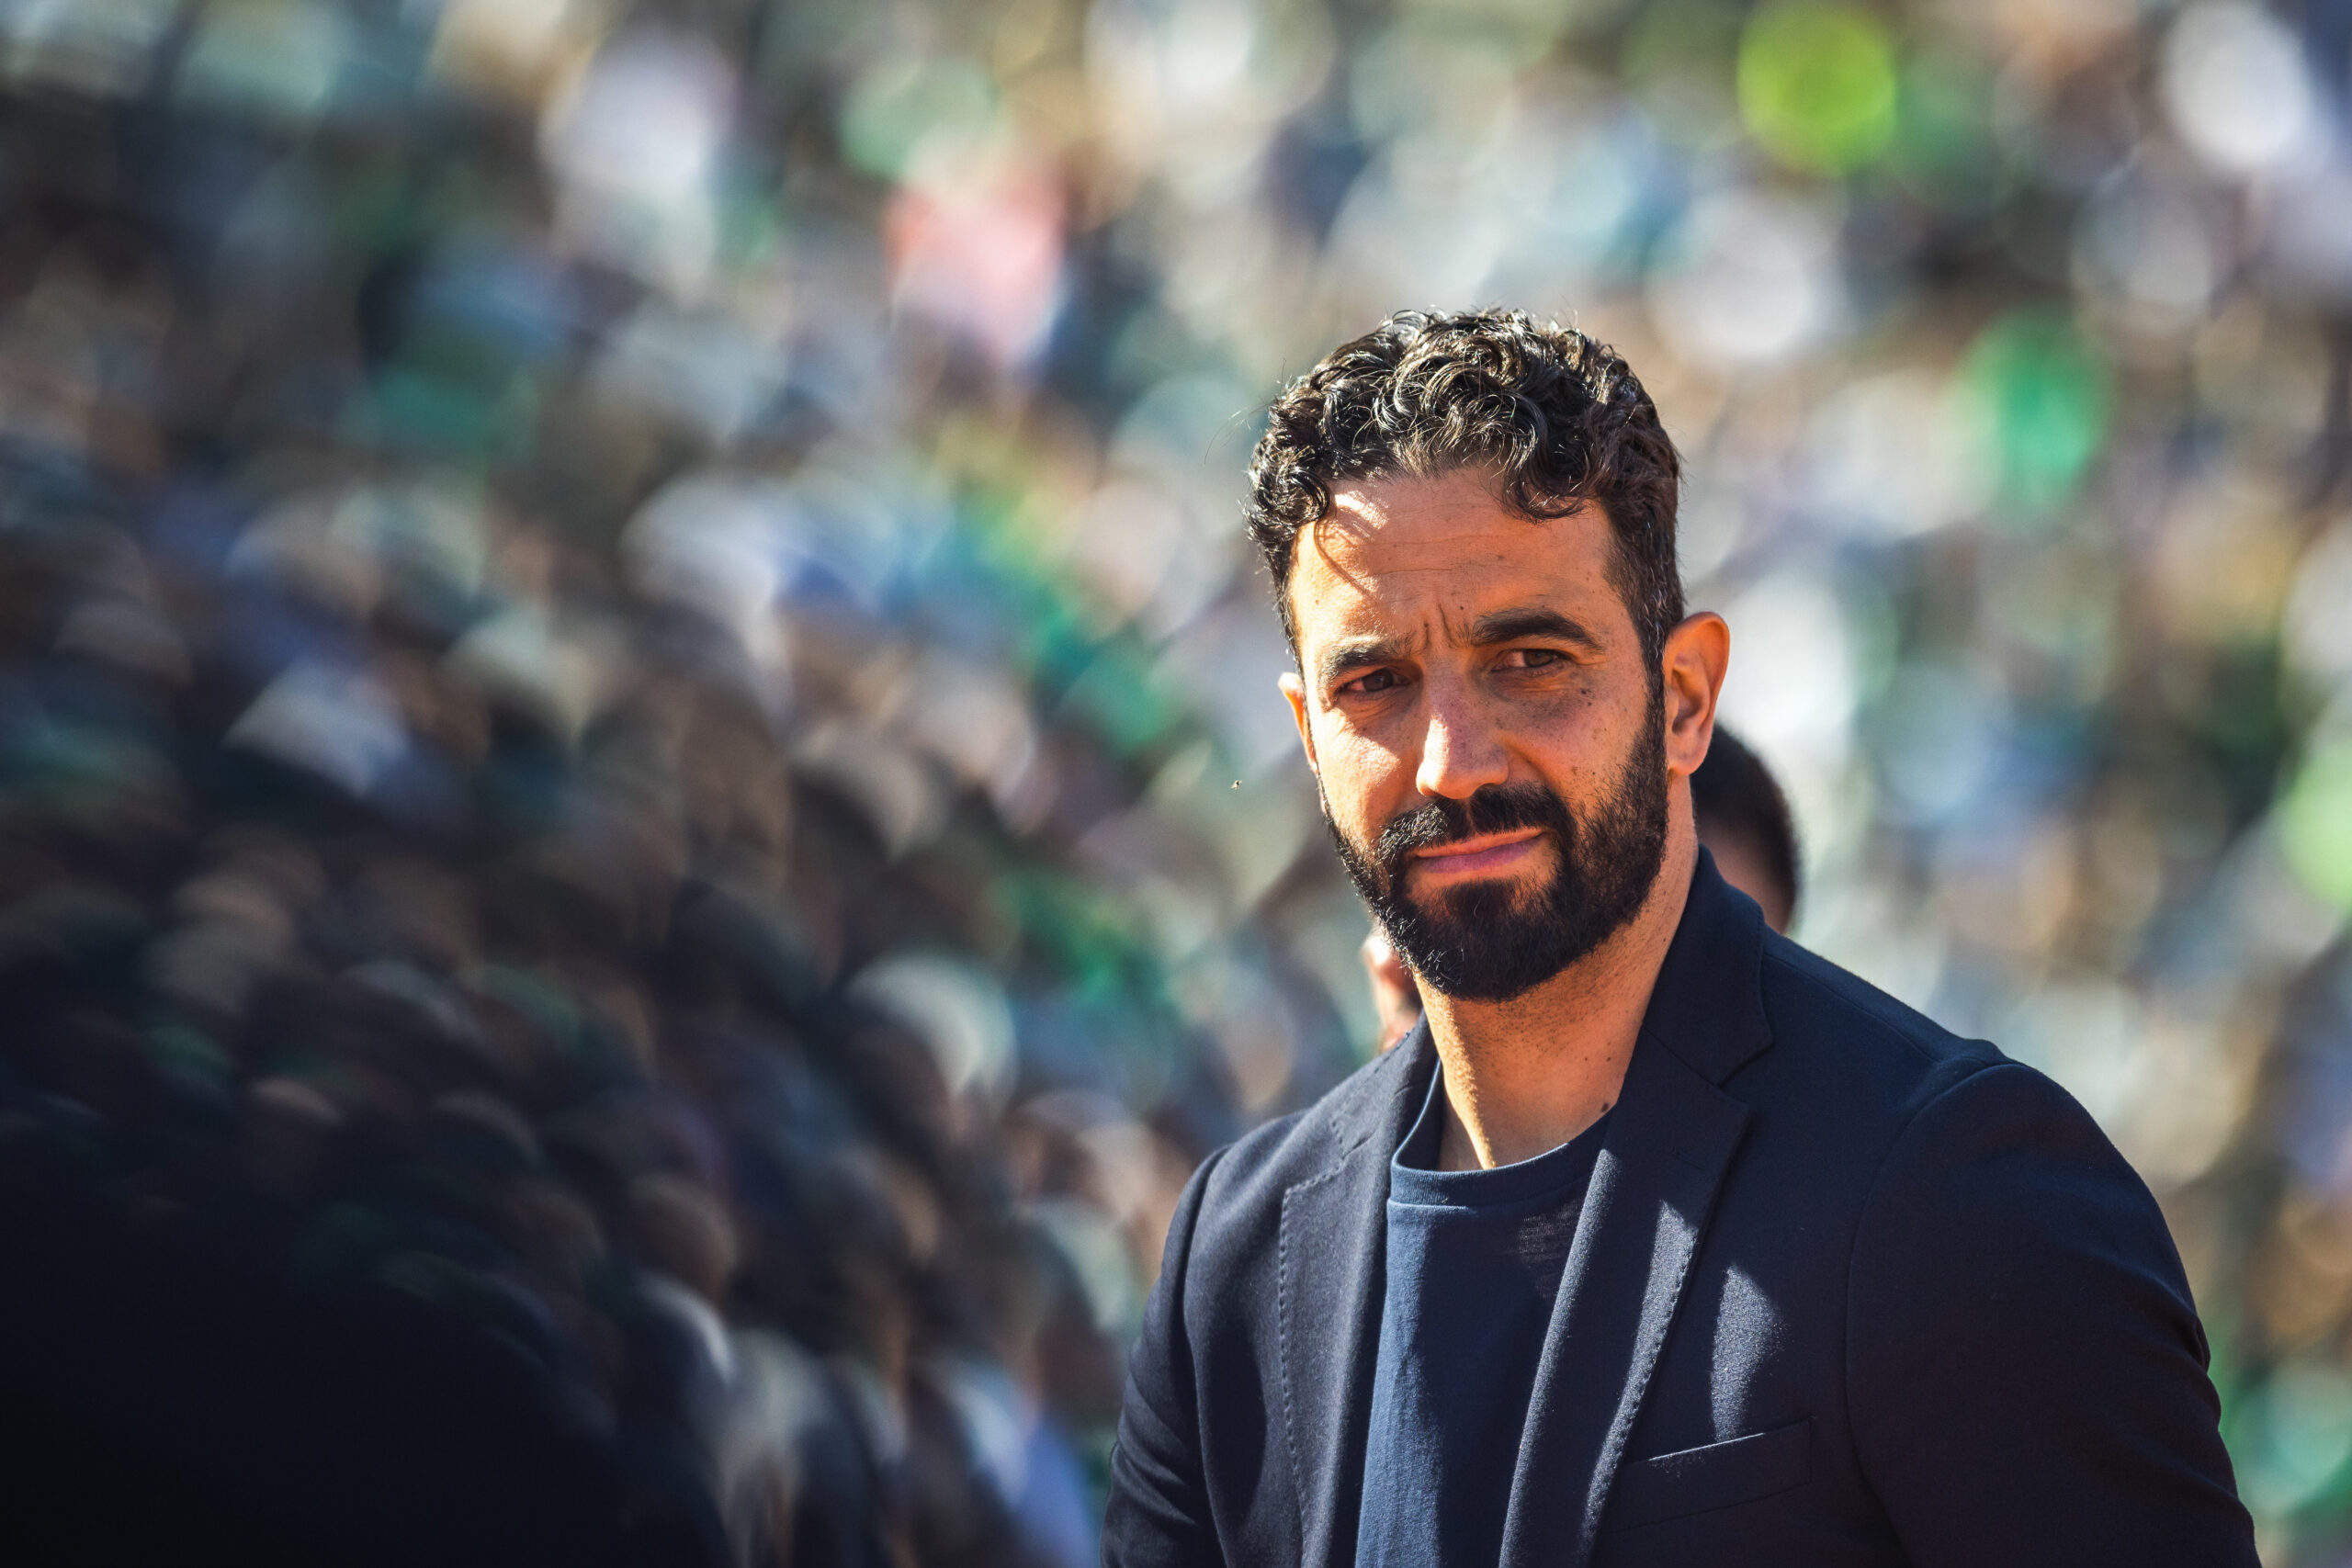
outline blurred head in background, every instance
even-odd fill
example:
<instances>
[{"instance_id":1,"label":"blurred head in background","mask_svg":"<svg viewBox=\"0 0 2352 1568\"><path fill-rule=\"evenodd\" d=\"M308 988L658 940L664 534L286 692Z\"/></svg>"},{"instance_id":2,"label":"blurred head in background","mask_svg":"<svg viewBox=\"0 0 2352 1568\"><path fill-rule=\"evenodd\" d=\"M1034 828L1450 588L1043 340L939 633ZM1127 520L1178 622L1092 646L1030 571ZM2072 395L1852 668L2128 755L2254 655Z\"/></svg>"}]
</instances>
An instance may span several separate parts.
<instances>
[{"instance_id":1,"label":"blurred head in background","mask_svg":"<svg viewBox=\"0 0 2352 1568\"><path fill-rule=\"evenodd\" d=\"M1390 939L1421 982L1458 999L1501 1002L1524 994L1603 946L1649 901L1673 841L1690 837L1683 778L1703 755L1727 639L1716 617L1684 618L1673 531L1678 461L1648 398L1623 358L1586 336L1512 311L1399 315L1336 351L1277 400L1253 463L1250 524L1277 588L1299 672L1283 682L1342 861Z\"/></svg>"},{"instance_id":2,"label":"blurred head in background","mask_svg":"<svg viewBox=\"0 0 2352 1568\"><path fill-rule=\"evenodd\" d=\"M1704 763L1692 774L1690 784L1695 823L1700 841L1709 849L1724 878L1757 900L1772 929L1785 933L1792 918L1800 887L1797 844L1791 811L1780 785L1759 758L1734 735L1718 726Z\"/></svg>"}]
</instances>

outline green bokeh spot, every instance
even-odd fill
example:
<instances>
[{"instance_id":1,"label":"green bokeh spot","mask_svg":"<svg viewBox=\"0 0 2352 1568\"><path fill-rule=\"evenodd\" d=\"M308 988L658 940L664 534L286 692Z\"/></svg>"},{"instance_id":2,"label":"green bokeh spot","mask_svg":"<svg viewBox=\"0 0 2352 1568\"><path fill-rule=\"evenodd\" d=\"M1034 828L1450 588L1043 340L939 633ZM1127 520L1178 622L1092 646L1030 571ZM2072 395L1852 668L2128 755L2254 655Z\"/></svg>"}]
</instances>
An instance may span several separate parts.
<instances>
[{"instance_id":1,"label":"green bokeh spot","mask_svg":"<svg viewBox=\"0 0 2352 1568\"><path fill-rule=\"evenodd\" d=\"M1998 200L2003 182L1991 132L1992 78L1978 62L1964 57L1929 53L1914 60L1903 77L1894 134L1886 157L1893 176L1912 197L1944 211L1978 212Z\"/></svg>"},{"instance_id":2,"label":"green bokeh spot","mask_svg":"<svg viewBox=\"0 0 2352 1568\"><path fill-rule=\"evenodd\" d=\"M2112 390L2109 368L2064 315L2050 310L2026 310L2004 315L1981 333L1963 358L1961 389L1971 403L1990 450L1984 456L1999 466L2004 500L2031 510L2045 510L2069 498L2103 446L2108 433Z\"/></svg>"},{"instance_id":3,"label":"green bokeh spot","mask_svg":"<svg viewBox=\"0 0 2352 1568\"><path fill-rule=\"evenodd\" d=\"M969 62L959 60L921 60L884 65L861 78L849 95L841 123L842 148L851 163L873 175L893 178L902 174L917 149L933 135L968 142L983 137L995 114L995 90L986 74Z\"/></svg>"},{"instance_id":4,"label":"green bokeh spot","mask_svg":"<svg viewBox=\"0 0 2352 1568\"><path fill-rule=\"evenodd\" d=\"M1883 21L1865 9L1819 0L1785 0L1759 7L1746 28L1738 53L1737 87L1741 117L1749 133L1771 155L1792 167L1838 174L1868 164L1888 145L1897 124L1898 76L1894 44Z\"/></svg>"},{"instance_id":5,"label":"green bokeh spot","mask_svg":"<svg viewBox=\"0 0 2352 1568\"><path fill-rule=\"evenodd\" d=\"M2339 739L2317 748L2294 775L2278 805L2278 827L2280 848L2297 877L2318 897L2343 908L2352 909L2352 739Z\"/></svg>"}]
</instances>

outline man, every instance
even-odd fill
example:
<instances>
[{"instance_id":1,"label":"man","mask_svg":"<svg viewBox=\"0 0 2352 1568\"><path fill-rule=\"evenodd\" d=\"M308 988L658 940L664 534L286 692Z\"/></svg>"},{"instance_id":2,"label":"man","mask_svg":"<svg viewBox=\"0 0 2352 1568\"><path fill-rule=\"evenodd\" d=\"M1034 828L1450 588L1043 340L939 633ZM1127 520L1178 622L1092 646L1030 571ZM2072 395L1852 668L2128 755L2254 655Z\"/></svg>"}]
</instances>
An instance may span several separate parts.
<instances>
[{"instance_id":1,"label":"man","mask_svg":"<svg viewBox=\"0 0 2352 1568\"><path fill-rule=\"evenodd\" d=\"M1428 1011L1411 1036L1309 1109L1212 1156L1182 1197L1131 1368L1104 1533L1110 1568L1534 1568L1541 1565L2246 1565L2257 1561L2218 1431L2203 1337L2162 1216L2142 1183L2068 1095L1986 1043L1961 1040L1770 931L1695 841L1689 778L1706 757L1730 637L1719 616L1685 614L1674 557L1677 457L1631 369L1601 344L1515 313L1398 317L1333 354L1280 398L1253 462L1250 514L1298 664L1283 682L1342 862L1418 981Z\"/></svg>"},{"instance_id":2,"label":"man","mask_svg":"<svg viewBox=\"0 0 2352 1568\"><path fill-rule=\"evenodd\" d=\"M1709 852L1724 881L1757 902L1768 926L1785 935L1794 913L1800 883L1794 824L1780 785L1761 760L1725 728L1716 725L1703 761L1690 778L1694 829L1699 843ZM1412 975L1384 930L1376 922L1360 948L1380 1022L1379 1049L1391 1049L1419 1020L1422 1004Z\"/></svg>"}]
</instances>

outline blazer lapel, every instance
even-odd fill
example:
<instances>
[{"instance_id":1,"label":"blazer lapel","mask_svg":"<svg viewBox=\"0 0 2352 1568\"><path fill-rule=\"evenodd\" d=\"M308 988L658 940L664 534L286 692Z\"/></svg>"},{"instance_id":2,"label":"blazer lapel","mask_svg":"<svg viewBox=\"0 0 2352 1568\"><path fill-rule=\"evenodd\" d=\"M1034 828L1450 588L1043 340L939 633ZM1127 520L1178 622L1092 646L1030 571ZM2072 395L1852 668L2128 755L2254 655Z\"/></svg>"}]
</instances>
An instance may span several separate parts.
<instances>
[{"instance_id":1,"label":"blazer lapel","mask_svg":"<svg viewBox=\"0 0 2352 1568\"><path fill-rule=\"evenodd\" d=\"M1645 1039L1637 1049L1574 1237L1532 1392L1504 1529L1501 1568L1584 1568L1601 1513L1726 1167L1747 1120L1747 1111L1672 1055Z\"/></svg>"},{"instance_id":2,"label":"blazer lapel","mask_svg":"<svg viewBox=\"0 0 2352 1568\"><path fill-rule=\"evenodd\" d=\"M1681 1297L1683 1285L1749 1114L1745 1106L1715 1086L1770 1043L1760 993L1761 922L1754 905L1724 885L1702 850L1681 926L1660 972L1570 1249L1532 1390L1505 1523L1500 1568L1586 1568L1625 1447Z\"/></svg>"},{"instance_id":3,"label":"blazer lapel","mask_svg":"<svg viewBox=\"0 0 2352 1568\"><path fill-rule=\"evenodd\" d=\"M1286 1457L1299 1487L1303 1568L1349 1568L1353 1563L1365 1442L1383 1306L1385 1216L1389 1166L1425 1096L1436 1062L1424 1024L1393 1048L1398 1071L1374 1077L1391 1091L1370 1096L1352 1138L1325 1172L1292 1186L1283 1196L1279 1241L1278 1317Z\"/></svg>"}]
</instances>

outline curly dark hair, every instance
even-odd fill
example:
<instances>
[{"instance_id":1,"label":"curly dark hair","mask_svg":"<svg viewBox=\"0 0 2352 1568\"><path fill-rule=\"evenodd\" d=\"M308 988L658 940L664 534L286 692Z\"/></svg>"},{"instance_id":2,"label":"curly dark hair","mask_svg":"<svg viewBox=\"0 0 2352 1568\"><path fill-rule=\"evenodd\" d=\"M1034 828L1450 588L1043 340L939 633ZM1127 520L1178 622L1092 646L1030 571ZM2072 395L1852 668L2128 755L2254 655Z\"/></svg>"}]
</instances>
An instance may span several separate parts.
<instances>
[{"instance_id":1,"label":"curly dark hair","mask_svg":"<svg viewBox=\"0 0 2352 1568\"><path fill-rule=\"evenodd\" d=\"M1647 394L1623 356L1582 333L1511 310L1485 310L1457 313L1402 311L1335 350L1279 396L1252 457L1246 526L1266 560L1293 656L1297 652L1296 626L1287 591L1298 534L1328 513L1335 484L1404 473L1425 478L1470 468L1493 473L1503 503L1529 518L1560 517L1589 502L1605 510L1616 542L1611 575L1637 629L1655 684L1664 639L1686 613L1675 547L1679 459Z\"/></svg>"}]
</instances>

